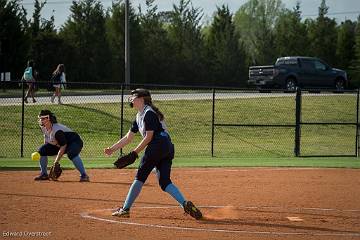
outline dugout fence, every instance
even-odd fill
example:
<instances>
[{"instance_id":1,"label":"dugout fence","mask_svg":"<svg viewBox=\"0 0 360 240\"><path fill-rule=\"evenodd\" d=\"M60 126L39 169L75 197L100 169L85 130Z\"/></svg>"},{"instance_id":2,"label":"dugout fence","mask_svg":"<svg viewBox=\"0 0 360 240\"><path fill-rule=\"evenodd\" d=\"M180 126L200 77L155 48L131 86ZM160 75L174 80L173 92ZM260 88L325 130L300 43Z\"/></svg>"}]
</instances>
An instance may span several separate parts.
<instances>
[{"instance_id":1,"label":"dugout fence","mask_svg":"<svg viewBox=\"0 0 360 240\"><path fill-rule=\"evenodd\" d=\"M167 124L176 147L176 157L196 156L258 157L325 156L358 156L358 137L359 91L332 92L325 90L311 91L298 89L298 92L270 91L260 91L253 89L221 88L198 86L176 86L140 84L127 85L116 83L76 83L68 82L63 92L62 104L50 103L50 97L52 93L42 88L36 93L37 102L25 104L22 100L27 87L19 82L11 82L12 87L4 87L0 95L1 122L0 129L3 134L0 137L0 157L19 157L28 156L42 144L42 137L37 124L37 115L40 110L46 108L54 112L60 121L80 133L85 143L82 155L87 158L103 157L103 148L113 143L127 132L134 118L134 110L127 107L127 99L131 89L139 87L148 88L151 92L155 103L165 114ZM123 150L128 151L132 146Z\"/></svg>"}]
</instances>

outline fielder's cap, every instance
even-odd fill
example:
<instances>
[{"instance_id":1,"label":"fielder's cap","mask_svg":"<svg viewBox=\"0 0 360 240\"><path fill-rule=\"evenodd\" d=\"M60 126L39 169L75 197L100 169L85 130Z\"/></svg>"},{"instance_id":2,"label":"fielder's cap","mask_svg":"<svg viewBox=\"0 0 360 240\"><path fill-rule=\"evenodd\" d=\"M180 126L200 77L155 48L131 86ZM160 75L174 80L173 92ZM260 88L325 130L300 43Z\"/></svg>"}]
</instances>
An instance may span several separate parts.
<instances>
[{"instance_id":1,"label":"fielder's cap","mask_svg":"<svg viewBox=\"0 0 360 240\"><path fill-rule=\"evenodd\" d=\"M138 97L149 97L151 96L149 91L145 89L141 88L137 88L139 89L132 90L131 93L133 96Z\"/></svg>"}]
</instances>

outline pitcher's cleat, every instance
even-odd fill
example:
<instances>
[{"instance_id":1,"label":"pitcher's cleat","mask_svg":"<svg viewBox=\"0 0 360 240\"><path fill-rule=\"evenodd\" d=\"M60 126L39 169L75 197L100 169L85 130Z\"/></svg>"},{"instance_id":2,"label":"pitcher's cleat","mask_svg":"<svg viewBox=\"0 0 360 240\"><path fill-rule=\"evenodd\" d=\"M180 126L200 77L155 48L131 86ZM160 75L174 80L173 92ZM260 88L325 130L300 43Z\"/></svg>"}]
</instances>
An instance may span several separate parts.
<instances>
[{"instance_id":1,"label":"pitcher's cleat","mask_svg":"<svg viewBox=\"0 0 360 240\"><path fill-rule=\"evenodd\" d=\"M200 220L202 218L202 214L200 210L190 201L185 201L183 205L183 206L185 213L189 214L189 215L197 220Z\"/></svg>"},{"instance_id":2,"label":"pitcher's cleat","mask_svg":"<svg viewBox=\"0 0 360 240\"><path fill-rule=\"evenodd\" d=\"M35 176L34 180L37 181L49 180L49 176L47 175L41 175L36 177Z\"/></svg>"},{"instance_id":3,"label":"pitcher's cleat","mask_svg":"<svg viewBox=\"0 0 360 240\"><path fill-rule=\"evenodd\" d=\"M82 182L90 182L89 176L87 175L83 176L81 176L79 181Z\"/></svg>"},{"instance_id":4,"label":"pitcher's cleat","mask_svg":"<svg viewBox=\"0 0 360 240\"><path fill-rule=\"evenodd\" d=\"M128 210L124 210L123 208L119 208L114 212L113 211L112 216L115 216L125 218L129 218L130 216L130 211Z\"/></svg>"}]
</instances>

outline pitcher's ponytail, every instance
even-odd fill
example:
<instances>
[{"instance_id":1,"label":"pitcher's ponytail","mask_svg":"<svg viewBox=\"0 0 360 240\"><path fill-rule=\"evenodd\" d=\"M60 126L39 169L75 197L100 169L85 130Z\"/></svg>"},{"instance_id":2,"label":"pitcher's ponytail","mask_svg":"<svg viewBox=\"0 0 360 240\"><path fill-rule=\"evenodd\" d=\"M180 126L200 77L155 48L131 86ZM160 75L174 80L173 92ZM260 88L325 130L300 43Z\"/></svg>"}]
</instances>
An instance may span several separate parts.
<instances>
[{"instance_id":1,"label":"pitcher's ponytail","mask_svg":"<svg viewBox=\"0 0 360 240\"><path fill-rule=\"evenodd\" d=\"M151 97L147 96L145 97L144 98L144 104L145 104L151 107L156 113L160 121L163 121L164 120L164 116L162 112L152 103L152 101Z\"/></svg>"},{"instance_id":2,"label":"pitcher's ponytail","mask_svg":"<svg viewBox=\"0 0 360 240\"><path fill-rule=\"evenodd\" d=\"M164 120L164 116L162 112L154 105L153 105L151 96L150 92L147 89L139 88L138 89L132 90L131 93L134 96L139 97L143 97L144 101L144 104L150 106L156 113L160 121Z\"/></svg>"}]
</instances>

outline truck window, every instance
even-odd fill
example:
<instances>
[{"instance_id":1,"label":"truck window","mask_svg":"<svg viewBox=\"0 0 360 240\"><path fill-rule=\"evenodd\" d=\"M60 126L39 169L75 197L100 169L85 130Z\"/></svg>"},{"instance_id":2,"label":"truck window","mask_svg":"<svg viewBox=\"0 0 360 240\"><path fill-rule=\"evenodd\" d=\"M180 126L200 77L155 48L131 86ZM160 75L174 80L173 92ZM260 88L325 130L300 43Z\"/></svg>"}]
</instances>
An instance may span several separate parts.
<instances>
[{"instance_id":1,"label":"truck window","mask_svg":"<svg viewBox=\"0 0 360 240\"><path fill-rule=\"evenodd\" d=\"M274 64L277 66L283 65L284 64L284 60L276 60L278 61Z\"/></svg>"},{"instance_id":2,"label":"truck window","mask_svg":"<svg viewBox=\"0 0 360 240\"><path fill-rule=\"evenodd\" d=\"M285 60L285 65L297 65L298 63L297 64L297 59L288 59L290 60Z\"/></svg>"},{"instance_id":3,"label":"truck window","mask_svg":"<svg viewBox=\"0 0 360 240\"><path fill-rule=\"evenodd\" d=\"M301 63L303 69L306 70L314 70L315 68L313 61L309 60L302 60Z\"/></svg>"},{"instance_id":4,"label":"truck window","mask_svg":"<svg viewBox=\"0 0 360 240\"><path fill-rule=\"evenodd\" d=\"M314 62L316 70L326 71L324 70L326 70L326 66L322 63L320 61L316 61Z\"/></svg>"},{"instance_id":5,"label":"truck window","mask_svg":"<svg viewBox=\"0 0 360 240\"><path fill-rule=\"evenodd\" d=\"M286 59L284 60L276 60L278 61L274 64L277 66L285 65L287 66L291 66L291 65L293 66L298 64L297 61L297 59Z\"/></svg>"}]
</instances>

